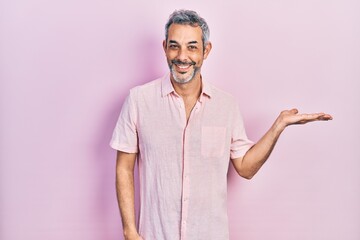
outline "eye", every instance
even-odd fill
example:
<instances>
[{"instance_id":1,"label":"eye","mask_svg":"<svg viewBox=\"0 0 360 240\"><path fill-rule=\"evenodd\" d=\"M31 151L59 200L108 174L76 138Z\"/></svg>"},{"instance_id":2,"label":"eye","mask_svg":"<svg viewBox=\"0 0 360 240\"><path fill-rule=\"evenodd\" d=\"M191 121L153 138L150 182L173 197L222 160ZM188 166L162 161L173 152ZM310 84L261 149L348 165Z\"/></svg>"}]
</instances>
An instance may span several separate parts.
<instances>
[{"instance_id":1,"label":"eye","mask_svg":"<svg viewBox=\"0 0 360 240\"><path fill-rule=\"evenodd\" d=\"M193 45L191 45L187 47L191 50L196 50L197 48L197 46Z\"/></svg>"},{"instance_id":2,"label":"eye","mask_svg":"<svg viewBox=\"0 0 360 240\"><path fill-rule=\"evenodd\" d=\"M178 45L172 44L170 44L169 47L171 49L178 49Z\"/></svg>"}]
</instances>

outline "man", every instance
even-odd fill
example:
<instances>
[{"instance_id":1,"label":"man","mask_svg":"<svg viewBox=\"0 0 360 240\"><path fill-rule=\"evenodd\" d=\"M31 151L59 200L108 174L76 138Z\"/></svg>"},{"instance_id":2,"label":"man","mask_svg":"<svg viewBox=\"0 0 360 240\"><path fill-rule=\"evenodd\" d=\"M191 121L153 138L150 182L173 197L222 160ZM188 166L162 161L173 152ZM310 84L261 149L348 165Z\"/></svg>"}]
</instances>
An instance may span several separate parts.
<instances>
[{"instance_id":1,"label":"man","mask_svg":"<svg viewBox=\"0 0 360 240\"><path fill-rule=\"evenodd\" d=\"M255 144L248 140L236 102L231 96L208 83L201 75L201 66L210 53L212 46L209 40L209 29L204 19L197 15L195 11L182 10L173 12L166 26L166 36L163 45L170 71L169 75L133 89L124 104L111 141L111 146L118 151L116 170L117 174L116 181L119 206L121 214L124 234L126 240L140 239L151 240L225 240L229 238L227 212L227 171L230 160L240 176L250 180L268 158L280 134L290 124L300 124L320 120L332 120L331 116L323 113L309 114L298 114L296 109L283 111L266 134ZM134 187L134 166L138 158L140 183L140 209L139 228L135 224Z\"/></svg>"}]
</instances>

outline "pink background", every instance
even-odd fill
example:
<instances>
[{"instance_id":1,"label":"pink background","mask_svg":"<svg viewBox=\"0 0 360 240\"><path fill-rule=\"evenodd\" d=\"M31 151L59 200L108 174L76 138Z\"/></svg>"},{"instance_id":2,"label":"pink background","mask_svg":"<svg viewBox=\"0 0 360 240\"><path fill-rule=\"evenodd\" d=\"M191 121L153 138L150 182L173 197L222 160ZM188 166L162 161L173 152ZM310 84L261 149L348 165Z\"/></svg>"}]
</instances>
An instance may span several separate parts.
<instances>
[{"instance_id":1,"label":"pink background","mask_svg":"<svg viewBox=\"0 0 360 240\"><path fill-rule=\"evenodd\" d=\"M231 166L229 173L229 211L231 239L262 240L266 239L279 240L360 240L360 107L360 1L344 0L340 1L316 0L292 1L287 0L231 1L196 1L180 4L168 1L140 1L86 0L44 1L5 0L0 2L0 137L0 239L9 240L37 239L64 240L105 240L122 239L121 225L115 192L115 153L108 145L115 122L129 88L160 76L168 71L161 45L164 34L164 24L173 9L192 8L206 18L210 26L213 49L203 68L203 75L214 84L236 95L251 139L257 141L270 126L281 110L296 107L305 112L325 111L333 114L335 121L290 127L283 135L269 160L253 180L248 181L236 176Z\"/></svg>"}]
</instances>

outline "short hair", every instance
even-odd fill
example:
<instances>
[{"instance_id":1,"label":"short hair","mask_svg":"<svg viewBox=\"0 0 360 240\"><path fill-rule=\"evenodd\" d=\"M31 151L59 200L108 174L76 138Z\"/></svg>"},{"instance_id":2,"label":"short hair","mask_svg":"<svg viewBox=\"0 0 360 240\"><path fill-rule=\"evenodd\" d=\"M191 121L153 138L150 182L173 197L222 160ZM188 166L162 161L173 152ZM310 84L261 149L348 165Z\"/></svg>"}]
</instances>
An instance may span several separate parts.
<instances>
[{"instance_id":1,"label":"short hair","mask_svg":"<svg viewBox=\"0 0 360 240\"><path fill-rule=\"evenodd\" d=\"M195 11L189 10L175 10L170 16L168 21L165 26L165 32L166 42L168 39L168 32L169 28L172 24L176 24L189 25L194 27L198 26L201 28L202 32L202 39L204 47L209 40L210 35L210 31L208 25L204 19L198 15Z\"/></svg>"}]
</instances>

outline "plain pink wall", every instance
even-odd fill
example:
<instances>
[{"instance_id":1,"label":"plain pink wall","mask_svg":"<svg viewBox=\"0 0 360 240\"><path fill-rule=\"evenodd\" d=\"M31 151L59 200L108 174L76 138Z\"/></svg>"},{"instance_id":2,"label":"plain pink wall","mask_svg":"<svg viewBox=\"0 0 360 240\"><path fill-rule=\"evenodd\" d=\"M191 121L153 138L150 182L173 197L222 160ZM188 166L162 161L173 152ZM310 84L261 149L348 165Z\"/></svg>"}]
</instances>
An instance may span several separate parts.
<instances>
[{"instance_id":1,"label":"plain pink wall","mask_svg":"<svg viewBox=\"0 0 360 240\"><path fill-rule=\"evenodd\" d=\"M9 240L37 239L64 240L110 240L121 239L121 226L114 187L115 152L109 148L108 143L123 101L130 88L156 78L168 71L161 45L164 34L164 24L173 9L192 8L206 18L210 26L213 50L203 68L203 75L214 84L236 95L251 139L257 141L270 126L281 110L296 107L305 112L324 111L333 114L335 121L291 127L285 131L268 162L253 180L248 181L238 178L231 167L229 173L229 211L231 239L258 240L268 239L275 240L356 240L360 239L360 131L359 127L360 111L360 5L358 1L322 1L318 0L292 1L285 0L267 1L201 1L179 4L168 1L83 1L7 0L0 2L0 137L0 239Z\"/></svg>"}]
</instances>

